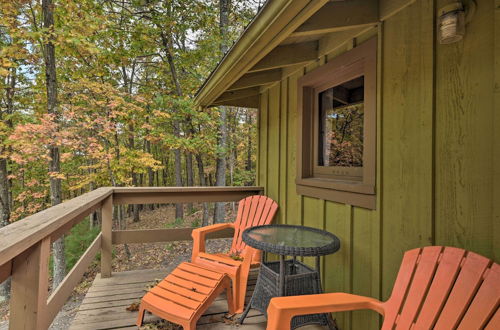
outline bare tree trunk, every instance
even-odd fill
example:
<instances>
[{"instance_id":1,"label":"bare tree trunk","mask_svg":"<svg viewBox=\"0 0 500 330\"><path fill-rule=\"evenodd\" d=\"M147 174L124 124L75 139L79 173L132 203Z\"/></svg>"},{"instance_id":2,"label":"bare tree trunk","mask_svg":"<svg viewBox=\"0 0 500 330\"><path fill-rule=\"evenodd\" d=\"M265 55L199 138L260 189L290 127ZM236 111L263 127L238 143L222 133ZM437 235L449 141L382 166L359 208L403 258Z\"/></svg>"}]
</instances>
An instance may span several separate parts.
<instances>
[{"instance_id":1,"label":"bare tree trunk","mask_svg":"<svg viewBox=\"0 0 500 330\"><path fill-rule=\"evenodd\" d=\"M136 67L135 59L132 64L132 70L129 77L127 73L127 70L125 66L122 66L122 73L123 77L124 87L129 95L132 95L133 85ZM129 124L129 148L133 151L135 148L135 140L134 131L135 129L133 124ZM140 222L139 206L138 204L131 205L133 213L133 222ZM137 187L138 185L138 181L137 172L136 174L132 168L131 178L132 180L132 186Z\"/></svg>"},{"instance_id":2,"label":"bare tree trunk","mask_svg":"<svg viewBox=\"0 0 500 330\"><path fill-rule=\"evenodd\" d=\"M229 16L230 12L231 0L219 0L219 27L221 38L221 43L220 48L223 56L228 51L230 42L228 38L227 38L229 30Z\"/></svg>"},{"instance_id":3,"label":"bare tree trunk","mask_svg":"<svg viewBox=\"0 0 500 330\"><path fill-rule=\"evenodd\" d=\"M3 158L0 158L0 228L8 225L10 220L9 190L8 180L7 159ZM0 284L0 302L4 301L9 299L10 295L10 278L8 280Z\"/></svg>"},{"instance_id":4,"label":"bare tree trunk","mask_svg":"<svg viewBox=\"0 0 500 330\"><path fill-rule=\"evenodd\" d=\"M152 167L148 167L147 169L148 185L149 187L153 187L154 185L154 173ZM151 154L151 143L150 141L146 139L144 143L145 152ZM154 208L154 204L147 204L146 208L149 210L153 210ZM147 131L148 136L149 135L149 131Z\"/></svg>"},{"instance_id":5,"label":"bare tree trunk","mask_svg":"<svg viewBox=\"0 0 500 330\"><path fill-rule=\"evenodd\" d=\"M0 160L0 228L6 226L10 223L11 209L11 183L9 179L8 162L7 158L2 157ZM14 97L17 80L16 81L17 76L16 67L11 68L11 72L7 78L8 80L7 84L9 87L5 89L6 97L6 115L12 115L14 108ZM10 279L9 279L0 284L0 302L10 299ZM8 117L4 119L3 114L0 110L0 121L5 123L11 129L13 126L12 120ZM8 149L3 143L0 147L0 154L4 154Z\"/></svg>"},{"instance_id":6,"label":"bare tree trunk","mask_svg":"<svg viewBox=\"0 0 500 330\"><path fill-rule=\"evenodd\" d=\"M235 136L236 119L238 114L238 111L228 111L228 121L227 119L228 126L227 130L228 132L228 140L227 147L229 159L229 175L230 185L233 186L234 184L234 175L236 159L236 143L234 142Z\"/></svg>"},{"instance_id":7,"label":"bare tree trunk","mask_svg":"<svg viewBox=\"0 0 500 330\"><path fill-rule=\"evenodd\" d=\"M101 215L100 211L94 211L90 216L90 229L92 229L96 227L99 227L101 223Z\"/></svg>"},{"instance_id":8,"label":"bare tree trunk","mask_svg":"<svg viewBox=\"0 0 500 330\"><path fill-rule=\"evenodd\" d=\"M168 181L168 169L170 156L168 152L167 154L167 157L164 157L164 163L165 165L162 172L162 185L164 186L168 186L169 182Z\"/></svg>"},{"instance_id":9,"label":"bare tree trunk","mask_svg":"<svg viewBox=\"0 0 500 330\"><path fill-rule=\"evenodd\" d=\"M215 186L226 186L226 172L227 162L226 158L227 138L227 121L226 119L227 111L226 107L220 107L219 131L218 144L219 148L218 149L219 151L217 155L216 168L216 179ZM215 204L214 223L224 222L225 216L225 203L219 202Z\"/></svg>"},{"instance_id":10,"label":"bare tree trunk","mask_svg":"<svg viewBox=\"0 0 500 330\"><path fill-rule=\"evenodd\" d=\"M175 158L174 159L175 181L177 187L182 187L183 185L182 178L181 157L181 153L180 149L176 149L175 148L174 153ZM177 203L176 206L175 218L178 219L183 219L184 215L183 206L183 204ZM177 137L179 133L179 131L178 127L179 123L178 122L173 125L177 127L175 130L177 133Z\"/></svg>"},{"instance_id":11,"label":"bare tree trunk","mask_svg":"<svg viewBox=\"0 0 500 330\"><path fill-rule=\"evenodd\" d=\"M206 186L206 182L204 174L204 167L202 157L200 154L196 154L196 159L198 167L199 181L200 186ZM209 218L209 214L208 203L204 202L206 203L203 203L203 209L202 226L207 226L208 224Z\"/></svg>"},{"instance_id":12,"label":"bare tree trunk","mask_svg":"<svg viewBox=\"0 0 500 330\"><path fill-rule=\"evenodd\" d=\"M46 86L47 100L47 109L48 113L54 115L54 121L59 122L59 116L57 94L57 84L56 69L55 48L53 41L53 37L51 33L48 37L43 49L45 65ZM54 205L61 203L61 191L62 193L61 179L54 175L60 173L60 154L58 146L50 146L49 150L50 158L49 166L50 184L50 194L51 204ZM64 235L53 243L53 288L57 287L65 277L66 269L66 265L64 251ZM42 0L43 25L45 29L52 32L54 28L54 5L51 0Z\"/></svg>"},{"instance_id":13,"label":"bare tree trunk","mask_svg":"<svg viewBox=\"0 0 500 330\"><path fill-rule=\"evenodd\" d=\"M140 205L136 204L134 204L132 205L133 217L133 222L139 222L140 220ZM134 173L132 175L132 185L135 187L139 186L138 185L137 175L138 174Z\"/></svg>"},{"instance_id":14,"label":"bare tree trunk","mask_svg":"<svg viewBox=\"0 0 500 330\"><path fill-rule=\"evenodd\" d=\"M170 28L166 29L157 22L155 23L160 31L161 42L166 56L169 67L172 80L174 82L176 95L180 98L183 94L178 77L173 55L173 49L172 32ZM174 173L176 186L183 186L182 182L181 149L174 149ZM184 214L182 204L178 203L176 206L176 219L182 219ZM180 136L180 124L178 120L174 120L173 124L174 128L174 134L178 139ZM167 1L167 12L169 17L171 17L171 3ZM177 112L179 109L173 109Z\"/></svg>"},{"instance_id":15,"label":"bare tree trunk","mask_svg":"<svg viewBox=\"0 0 500 330\"><path fill-rule=\"evenodd\" d=\"M100 226L102 217L101 216L101 212L99 211L95 211L90 214L90 222L89 220L90 225L90 229ZM89 161L88 164L89 165L88 174L91 175L95 173L95 169L92 168L93 162L94 161ZM95 182L92 180L89 185L89 190L92 191L97 188ZM82 190L81 194L85 193L82 188Z\"/></svg>"},{"instance_id":16,"label":"bare tree trunk","mask_svg":"<svg viewBox=\"0 0 500 330\"><path fill-rule=\"evenodd\" d=\"M247 110L246 117L246 121L248 128L249 126L249 131L247 135L247 152L246 167L246 171L251 171L252 167L252 139L251 132L252 118L250 114L248 108Z\"/></svg>"},{"instance_id":17,"label":"bare tree trunk","mask_svg":"<svg viewBox=\"0 0 500 330\"><path fill-rule=\"evenodd\" d=\"M227 108L223 106L220 108L219 131L218 142L219 150L216 163L216 186L226 186L226 165L227 129ZM221 38L221 43L220 48L223 55L227 52L229 47L228 42L229 16L231 0L219 0L219 26ZM225 216L225 203L215 203L214 223L220 222L224 222Z\"/></svg>"},{"instance_id":18,"label":"bare tree trunk","mask_svg":"<svg viewBox=\"0 0 500 330\"><path fill-rule=\"evenodd\" d=\"M187 186L190 187L194 186L194 180L193 175L194 177L193 168L193 158L191 153L190 152L186 152L185 156L186 160L186 170ZM193 203L188 203L187 206L188 212L191 213L193 212Z\"/></svg>"},{"instance_id":19,"label":"bare tree trunk","mask_svg":"<svg viewBox=\"0 0 500 330\"><path fill-rule=\"evenodd\" d=\"M7 162L7 158L0 158L0 228L8 225L10 221L10 213L9 192L8 171ZM9 299L10 295L10 278L8 280L0 284L0 302L4 301Z\"/></svg>"},{"instance_id":20,"label":"bare tree trunk","mask_svg":"<svg viewBox=\"0 0 500 330\"><path fill-rule=\"evenodd\" d=\"M123 230L126 229L126 221L124 215L125 211L124 210L124 205L117 205L116 208L116 222L115 227L119 229L119 230ZM129 248L127 244L124 244L124 247L125 253L129 261L131 258L131 253Z\"/></svg>"},{"instance_id":21,"label":"bare tree trunk","mask_svg":"<svg viewBox=\"0 0 500 330\"><path fill-rule=\"evenodd\" d=\"M149 187L153 187L154 185L154 173L152 169L153 168L148 168L148 185ZM148 204L147 207L147 209L152 210L154 209L154 204Z\"/></svg>"},{"instance_id":22,"label":"bare tree trunk","mask_svg":"<svg viewBox=\"0 0 500 330\"><path fill-rule=\"evenodd\" d=\"M0 228L8 225L10 221L10 214L8 178L7 159L3 158L0 158Z\"/></svg>"},{"instance_id":23,"label":"bare tree trunk","mask_svg":"<svg viewBox=\"0 0 500 330\"><path fill-rule=\"evenodd\" d=\"M132 205L133 217L133 222L139 222L140 220L139 206L138 204L134 204ZM134 150L135 146L134 132L134 128L133 125L130 125L130 129L129 146L131 150ZM137 172L136 174L133 170L131 174L132 180L132 186L136 187L139 186Z\"/></svg>"},{"instance_id":24,"label":"bare tree trunk","mask_svg":"<svg viewBox=\"0 0 500 330\"><path fill-rule=\"evenodd\" d=\"M209 186L214 186L213 178L211 173L209 173L208 176Z\"/></svg>"},{"instance_id":25,"label":"bare tree trunk","mask_svg":"<svg viewBox=\"0 0 500 330\"><path fill-rule=\"evenodd\" d=\"M228 158L229 164L229 175L230 185L234 187L234 175L237 158L237 142L235 142L236 136L235 132L237 123L238 109L233 108L228 110L235 110L233 111L228 111L229 117L227 121L228 125L228 150L229 160ZM236 202L231 202L231 208L233 215L236 211Z\"/></svg>"}]
</instances>

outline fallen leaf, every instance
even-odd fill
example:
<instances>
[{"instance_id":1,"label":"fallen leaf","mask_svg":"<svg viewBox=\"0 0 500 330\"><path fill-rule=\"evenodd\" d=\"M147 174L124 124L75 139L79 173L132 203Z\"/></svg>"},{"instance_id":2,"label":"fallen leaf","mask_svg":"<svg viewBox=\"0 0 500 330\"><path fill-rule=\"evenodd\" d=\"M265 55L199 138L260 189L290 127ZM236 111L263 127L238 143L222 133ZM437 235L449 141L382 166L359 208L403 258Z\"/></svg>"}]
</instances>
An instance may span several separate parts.
<instances>
[{"instance_id":1,"label":"fallen leaf","mask_svg":"<svg viewBox=\"0 0 500 330\"><path fill-rule=\"evenodd\" d=\"M237 321L236 314L231 314L227 313L229 314L225 314L222 319L223 322L228 325L239 325L239 323Z\"/></svg>"},{"instance_id":2,"label":"fallen leaf","mask_svg":"<svg viewBox=\"0 0 500 330\"><path fill-rule=\"evenodd\" d=\"M126 308L126 310L131 312L138 311L139 309L140 304L138 303L132 303L131 305Z\"/></svg>"}]
</instances>

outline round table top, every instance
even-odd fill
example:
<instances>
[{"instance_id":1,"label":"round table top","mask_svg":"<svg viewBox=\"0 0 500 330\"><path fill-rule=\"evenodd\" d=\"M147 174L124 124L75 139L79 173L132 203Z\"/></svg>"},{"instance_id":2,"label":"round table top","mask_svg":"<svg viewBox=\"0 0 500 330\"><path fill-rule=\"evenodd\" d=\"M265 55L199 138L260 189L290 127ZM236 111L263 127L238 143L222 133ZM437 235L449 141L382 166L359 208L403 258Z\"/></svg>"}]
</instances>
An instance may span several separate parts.
<instances>
[{"instance_id":1,"label":"round table top","mask_svg":"<svg viewBox=\"0 0 500 330\"><path fill-rule=\"evenodd\" d=\"M339 250L340 246L340 241L333 233L318 229L309 227L292 225L264 225L248 228L243 232L242 239L245 243L254 248L264 251L281 255L296 256L318 256L331 254Z\"/></svg>"}]
</instances>

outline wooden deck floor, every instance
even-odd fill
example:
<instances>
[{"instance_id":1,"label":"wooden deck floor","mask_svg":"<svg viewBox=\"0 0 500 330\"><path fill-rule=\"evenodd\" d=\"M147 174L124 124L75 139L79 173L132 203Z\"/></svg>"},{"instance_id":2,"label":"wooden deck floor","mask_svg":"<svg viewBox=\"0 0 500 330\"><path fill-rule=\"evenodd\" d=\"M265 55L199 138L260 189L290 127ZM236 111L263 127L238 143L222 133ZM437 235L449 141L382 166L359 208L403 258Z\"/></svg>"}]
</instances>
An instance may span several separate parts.
<instances>
[{"instance_id":1,"label":"wooden deck floor","mask_svg":"<svg viewBox=\"0 0 500 330\"><path fill-rule=\"evenodd\" d=\"M157 279L162 279L168 274L168 270L139 270L116 273L110 278L102 279L98 274L82 303L77 313L70 329L75 330L90 329L94 330L103 329L138 329L135 325L138 312L130 312L125 309L133 303L138 303L146 291L148 286ZM229 329L236 326L223 323L222 318L228 311L225 296L221 295L199 320L198 329L216 329L225 328ZM246 320L243 329L265 329L265 317L257 311L252 310ZM248 298L253 290L256 281L257 273L253 272L250 276ZM159 319L150 314L146 314L145 322L152 322Z\"/></svg>"},{"instance_id":2,"label":"wooden deck floor","mask_svg":"<svg viewBox=\"0 0 500 330\"><path fill-rule=\"evenodd\" d=\"M72 330L126 329L138 329L135 325L138 312L130 312L125 309L133 303L138 303L150 284L157 279L162 279L168 274L169 270L139 270L116 273L110 278L102 279L98 274L81 305L70 328ZM221 329L261 330L266 328L266 317L256 310L251 310L243 326L223 323L222 318L228 311L225 296L221 294L201 318L198 323L198 330ZM254 288L257 276L257 271L252 271L249 280L247 296L248 301ZM145 319L146 323L159 320L151 314L146 314ZM322 329L324 327L308 326L300 329Z\"/></svg>"}]
</instances>

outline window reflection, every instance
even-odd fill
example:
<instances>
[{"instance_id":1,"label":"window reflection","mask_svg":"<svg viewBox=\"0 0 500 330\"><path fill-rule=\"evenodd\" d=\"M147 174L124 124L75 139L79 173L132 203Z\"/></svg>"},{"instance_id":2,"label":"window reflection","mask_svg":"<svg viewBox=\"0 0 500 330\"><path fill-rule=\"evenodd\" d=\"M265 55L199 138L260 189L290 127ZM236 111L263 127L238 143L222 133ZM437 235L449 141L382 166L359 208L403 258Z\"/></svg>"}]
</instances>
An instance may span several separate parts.
<instances>
[{"instance_id":1,"label":"window reflection","mask_svg":"<svg viewBox=\"0 0 500 330\"><path fill-rule=\"evenodd\" d=\"M363 167L363 138L364 94L364 77L362 76L328 89L319 94L319 113L318 166Z\"/></svg>"}]
</instances>

